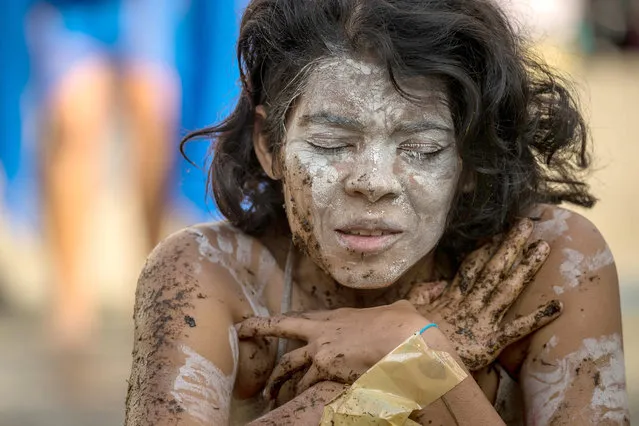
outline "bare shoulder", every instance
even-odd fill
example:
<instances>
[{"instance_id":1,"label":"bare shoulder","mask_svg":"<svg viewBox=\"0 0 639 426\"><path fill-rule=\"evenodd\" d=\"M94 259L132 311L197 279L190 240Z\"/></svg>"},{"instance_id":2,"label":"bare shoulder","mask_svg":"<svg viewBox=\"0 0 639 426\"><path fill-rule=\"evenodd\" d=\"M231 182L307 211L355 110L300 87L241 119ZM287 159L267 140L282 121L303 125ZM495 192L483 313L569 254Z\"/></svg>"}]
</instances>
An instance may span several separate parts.
<instances>
[{"instance_id":1,"label":"bare shoulder","mask_svg":"<svg viewBox=\"0 0 639 426\"><path fill-rule=\"evenodd\" d=\"M132 368L127 399L127 424L176 424L184 419L187 402L175 388L179 374L196 358L211 371L218 371L225 388L241 395L251 395L259 388L271 362L272 345L267 342L238 342L234 324L252 315L269 314L263 284L269 281L258 275L273 277L265 268L269 265L276 271L276 264L265 247L257 240L224 222L202 224L183 229L169 236L156 247L148 257L138 280L134 313L135 330ZM211 388L210 395L223 395ZM260 375L256 373L258 369L265 372Z\"/></svg>"},{"instance_id":2,"label":"bare shoulder","mask_svg":"<svg viewBox=\"0 0 639 426\"><path fill-rule=\"evenodd\" d=\"M508 314L515 316L525 310L529 310L553 299L560 300L564 306L564 311L561 317L553 323L553 328L557 326L569 326L568 321L582 322L583 319L591 318L605 308L608 313L607 318L613 320L619 316L619 294L617 274L613 255L602 234L593 223L580 214L558 206L550 205L539 205L529 215L535 220L535 228L531 240L541 239L549 243L551 250L550 255L540 270ZM610 305L602 305L607 300Z\"/></svg>"},{"instance_id":3,"label":"bare shoulder","mask_svg":"<svg viewBox=\"0 0 639 426\"><path fill-rule=\"evenodd\" d=\"M204 300L207 294L218 292L230 286L227 279L214 279L217 275L221 275L229 262L218 247L211 244L210 241L216 241L216 229L220 229L220 234L225 233L225 225L213 226L209 224L201 224L180 230L169 236L157 245L147 258L139 278L136 296L136 312L146 310L157 298L185 300L194 298Z\"/></svg>"},{"instance_id":4,"label":"bare shoulder","mask_svg":"<svg viewBox=\"0 0 639 426\"><path fill-rule=\"evenodd\" d=\"M543 269L550 270L559 275L558 285L552 287L553 293L560 294L578 287L582 289L587 288L590 284L602 281L600 274L605 267L613 267L608 269L609 273L614 267L614 259L612 253L603 236L596 226L590 221L579 213L554 205L539 205L531 215L536 221L532 239L541 239L549 243L551 250L551 254ZM612 280L605 280L610 284L616 284L616 277ZM563 282L563 289L559 284Z\"/></svg>"},{"instance_id":5,"label":"bare shoulder","mask_svg":"<svg viewBox=\"0 0 639 426\"><path fill-rule=\"evenodd\" d=\"M575 416L587 416L587 424L623 424L627 414L621 330L621 315L618 278L613 256L603 236L594 224L580 214L557 206L540 205L529 214L537 222L532 238L546 240L552 249L549 257L509 312L508 317L513 318L530 312L542 304L554 299L562 302L563 310L560 317L520 342L507 349L500 358L500 362L515 376L519 376L523 391L528 415L527 424L568 424L571 418L578 423Z\"/></svg>"}]
</instances>

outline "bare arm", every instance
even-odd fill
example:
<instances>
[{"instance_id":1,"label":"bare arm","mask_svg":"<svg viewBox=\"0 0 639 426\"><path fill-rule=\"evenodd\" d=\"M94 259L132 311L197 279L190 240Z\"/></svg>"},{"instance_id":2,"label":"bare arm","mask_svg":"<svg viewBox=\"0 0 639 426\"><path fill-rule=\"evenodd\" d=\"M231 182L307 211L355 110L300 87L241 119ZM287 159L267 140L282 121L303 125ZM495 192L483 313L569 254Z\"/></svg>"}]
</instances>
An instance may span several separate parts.
<instances>
[{"instance_id":1,"label":"bare arm","mask_svg":"<svg viewBox=\"0 0 639 426\"><path fill-rule=\"evenodd\" d=\"M256 275L251 269L253 263L275 267L274 263L264 262L263 249L257 243L228 226L222 225L186 229L170 237L158 246L149 257L139 279L134 313L135 331L132 368L126 404L126 426L228 424L232 394L245 398L254 394L266 378L272 363L272 346L268 340L238 342L234 324L245 317L266 311L263 299L251 285L262 284L250 278ZM269 271L268 275L277 278L277 271Z\"/></svg>"},{"instance_id":2,"label":"bare arm","mask_svg":"<svg viewBox=\"0 0 639 426\"><path fill-rule=\"evenodd\" d=\"M232 324L231 308L219 301L226 299L224 285L206 285L203 276L221 276L215 265L201 260L194 235L186 230L170 237L154 250L147 260L138 282L134 312L135 332L132 369L126 403L126 426L155 425L178 425L227 424L229 414L230 400L237 369L237 341Z\"/></svg>"},{"instance_id":3,"label":"bare arm","mask_svg":"<svg viewBox=\"0 0 639 426\"><path fill-rule=\"evenodd\" d=\"M299 395L287 403L273 410L256 420L250 423L249 426L276 426L299 425L316 425L320 422L323 412L324 406L349 386L333 382L325 381L315 385Z\"/></svg>"},{"instance_id":4,"label":"bare arm","mask_svg":"<svg viewBox=\"0 0 639 426\"><path fill-rule=\"evenodd\" d=\"M442 424L447 425L454 425L493 426L505 424L470 373L466 369L468 377L441 398L422 410L414 414L412 418L422 425ZM448 340L437 330L432 329L425 332L430 334L427 341L430 347L450 353L455 357L459 365L463 367L464 363L456 354L454 349Z\"/></svg>"}]
</instances>

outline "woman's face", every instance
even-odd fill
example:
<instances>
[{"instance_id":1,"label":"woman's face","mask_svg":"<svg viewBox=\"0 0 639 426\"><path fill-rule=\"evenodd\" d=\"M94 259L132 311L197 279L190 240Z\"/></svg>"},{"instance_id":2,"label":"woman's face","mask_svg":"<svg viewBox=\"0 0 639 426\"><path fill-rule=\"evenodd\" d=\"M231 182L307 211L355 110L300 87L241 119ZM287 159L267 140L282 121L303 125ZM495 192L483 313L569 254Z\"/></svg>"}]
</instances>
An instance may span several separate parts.
<instances>
[{"instance_id":1,"label":"woman's face","mask_svg":"<svg viewBox=\"0 0 639 426\"><path fill-rule=\"evenodd\" d=\"M322 268L344 286L363 289L389 286L420 260L431 253L442 236L461 172L461 163L454 139L453 124L442 86L436 79L420 79L409 82L405 87L423 100L418 105L401 97L393 87L385 69L371 63L336 57L326 61L313 72L306 89L287 124L286 142L281 154L287 215L294 238Z\"/></svg>"}]
</instances>

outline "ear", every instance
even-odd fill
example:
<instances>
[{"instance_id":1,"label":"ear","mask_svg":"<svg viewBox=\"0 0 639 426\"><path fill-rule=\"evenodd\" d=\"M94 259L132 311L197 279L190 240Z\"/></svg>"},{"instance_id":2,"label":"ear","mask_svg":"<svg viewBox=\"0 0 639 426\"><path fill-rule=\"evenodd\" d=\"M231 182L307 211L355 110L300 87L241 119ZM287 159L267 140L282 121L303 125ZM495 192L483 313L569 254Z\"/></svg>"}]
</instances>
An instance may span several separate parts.
<instances>
[{"instance_id":1,"label":"ear","mask_svg":"<svg viewBox=\"0 0 639 426\"><path fill-rule=\"evenodd\" d=\"M263 128L266 117L266 111L263 105L258 105L255 111L253 137L254 150L259 161L265 173L273 180L277 180L280 178L275 171L275 159L269 143L263 132Z\"/></svg>"},{"instance_id":2,"label":"ear","mask_svg":"<svg viewBox=\"0 0 639 426\"><path fill-rule=\"evenodd\" d=\"M460 185L460 189L462 193L470 193L474 191L476 186L476 172L463 172L462 175Z\"/></svg>"}]
</instances>

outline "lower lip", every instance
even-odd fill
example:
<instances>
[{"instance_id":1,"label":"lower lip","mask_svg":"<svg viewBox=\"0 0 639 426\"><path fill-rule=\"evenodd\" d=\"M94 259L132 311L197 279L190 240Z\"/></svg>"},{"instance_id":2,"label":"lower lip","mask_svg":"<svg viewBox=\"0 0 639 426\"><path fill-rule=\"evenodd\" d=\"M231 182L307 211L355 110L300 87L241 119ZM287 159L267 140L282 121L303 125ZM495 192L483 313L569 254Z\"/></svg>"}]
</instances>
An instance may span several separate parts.
<instances>
[{"instance_id":1,"label":"lower lip","mask_svg":"<svg viewBox=\"0 0 639 426\"><path fill-rule=\"evenodd\" d=\"M349 250L359 253L368 254L378 253L386 250L401 237L401 233L388 234L379 236L367 236L348 234L342 232L336 231L340 244Z\"/></svg>"}]
</instances>

